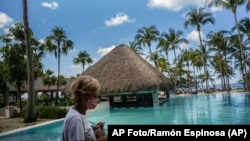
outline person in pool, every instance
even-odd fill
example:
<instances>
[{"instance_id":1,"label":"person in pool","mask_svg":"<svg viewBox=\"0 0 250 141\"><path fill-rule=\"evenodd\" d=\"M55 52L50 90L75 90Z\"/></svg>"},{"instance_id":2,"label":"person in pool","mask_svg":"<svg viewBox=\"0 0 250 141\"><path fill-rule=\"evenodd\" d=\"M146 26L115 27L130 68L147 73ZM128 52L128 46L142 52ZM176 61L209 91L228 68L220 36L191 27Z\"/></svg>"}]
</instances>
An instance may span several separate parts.
<instances>
[{"instance_id":1,"label":"person in pool","mask_svg":"<svg viewBox=\"0 0 250 141\"><path fill-rule=\"evenodd\" d=\"M97 99L99 88L100 90L100 84L97 79L94 78L90 76L84 75L80 75L74 80L73 81L69 87L69 91L73 100L74 104L69 110L66 116L63 124L62 133L62 141L107 141L107 135L104 129L104 124L103 122L99 122L94 126L90 123L86 115L86 111L90 109L95 109L98 103L98 99Z\"/></svg>"}]
</instances>

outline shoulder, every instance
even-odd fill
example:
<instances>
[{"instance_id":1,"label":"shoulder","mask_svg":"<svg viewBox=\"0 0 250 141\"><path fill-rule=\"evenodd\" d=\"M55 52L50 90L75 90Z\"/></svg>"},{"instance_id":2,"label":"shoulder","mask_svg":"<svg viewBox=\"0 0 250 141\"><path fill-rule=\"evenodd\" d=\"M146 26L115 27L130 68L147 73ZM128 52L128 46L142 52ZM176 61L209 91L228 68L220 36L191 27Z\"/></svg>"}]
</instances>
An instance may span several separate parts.
<instances>
[{"instance_id":1,"label":"shoulder","mask_svg":"<svg viewBox=\"0 0 250 141\"><path fill-rule=\"evenodd\" d=\"M65 121L81 120L82 120L83 116L84 115L82 115L78 112L72 108L70 108L65 118Z\"/></svg>"}]
</instances>

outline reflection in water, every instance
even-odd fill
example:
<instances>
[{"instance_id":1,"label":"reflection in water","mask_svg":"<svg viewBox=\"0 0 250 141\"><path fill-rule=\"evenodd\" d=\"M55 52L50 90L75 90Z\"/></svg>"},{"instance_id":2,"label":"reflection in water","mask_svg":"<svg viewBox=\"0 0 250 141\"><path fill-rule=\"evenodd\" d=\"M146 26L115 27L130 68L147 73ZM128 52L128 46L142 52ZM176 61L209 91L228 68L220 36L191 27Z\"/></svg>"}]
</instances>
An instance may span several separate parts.
<instances>
[{"instance_id":1,"label":"reflection in water","mask_svg":"<svg viewBox=\"0 0 250 141\"><path fill-rule=\"evenodd\" d=\"M243 95L229 94L223 94L223 100L225 104L224 106L240 107L250 107L250 95L248 94Z\"/></svg>"},{"instance_id":2,"label":"reflection in water","mask_svg":"<svg viewBox=\"0 0 250 141\"><path fill-rule=\"evenodd\" d=\"M221 94L199 95L185 96L180 98L179 96L174 96L162 107L162 111L169 114L170 121L171 119L170 124L249 124L250 112L250 94L246 94L242 93L243 94ZM174 123L171 121L175 121Z\"/></svg>"}]
</instances>

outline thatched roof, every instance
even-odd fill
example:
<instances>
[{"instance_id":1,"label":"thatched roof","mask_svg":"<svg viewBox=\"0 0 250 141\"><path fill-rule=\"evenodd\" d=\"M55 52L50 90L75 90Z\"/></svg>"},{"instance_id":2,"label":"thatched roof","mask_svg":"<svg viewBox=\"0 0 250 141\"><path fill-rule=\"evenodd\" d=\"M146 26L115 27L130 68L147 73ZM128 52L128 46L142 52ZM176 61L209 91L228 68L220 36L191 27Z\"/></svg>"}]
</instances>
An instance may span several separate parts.
<instances>
[{"instance_id":1,"label":"thatched roof","mask_svg":"<svg viewBox=\"0 0 250 141\"><path fill-rule=\"evenodd\" d=\"M89 75L99 80L101 84L101 89L99 94L104 95L115 93L130 92L145 91L154 90L159 90L168 91L173 88L170 80L166 77L159 71L131 49L127 46L122 44L114 48L111 52L106 55L100 60L86 70L83 74L85 75Z\"/></svg>"}]
</instances>

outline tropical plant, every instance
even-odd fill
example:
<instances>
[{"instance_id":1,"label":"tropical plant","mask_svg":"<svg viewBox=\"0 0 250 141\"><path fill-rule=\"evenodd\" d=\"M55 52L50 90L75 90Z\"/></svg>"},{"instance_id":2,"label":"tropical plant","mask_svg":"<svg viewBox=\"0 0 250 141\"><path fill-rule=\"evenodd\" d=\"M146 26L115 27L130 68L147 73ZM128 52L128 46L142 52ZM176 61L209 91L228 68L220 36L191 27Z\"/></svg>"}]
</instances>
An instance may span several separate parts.
<instances>
[{"instance_id":1,"label":"tropical plant","mask_svg":"<svg viewBox=\"0 0 250 141\"><path fill-rule=\"evenodd\" d=\"M0 93L5 94L6 93L8 89L6 81L5 82L6 78L5 80L6 74L5 75L6 71L6 67L4 63L5 62L0 61ZM3 95L4 97L6 96L4 95ZM6 103L5 105L7 105Z\"/></svg>"},{"instance_id":2,"label":"tropical plant","mask_svg":"<svg viewBox=\"0 0 250 141\"><path fill-rule=\"evenodd\" d=\"M231 35L229 38L229 42L231 50L230 49L231 55L229 57L230 59L234 58L235 60L235 64L234 68L239 70L241 74L244 74L243 69L244 71L243 66L244 68L243 64L244 65L242 60L242 56L239 54L241 54L239 50L240 47L239 46L238 35Z\"/></svg>"},{"instance_id":3,"label":"tropical plant","mask_svg":"<svg viewBox=\"0 0 250 141\"><path fill-rule=\"evenodd\" d=\"M226 51L228 44L228 40L224 37L226 34L230 34L230 32L225 30L221 30L217 32L210 32L207 36L208 39L207 44L208 45L210 46L210 50L215 52L215 58L219 60L215 62L218 62L219 69L218 73L219 73L221 77L221 83L223 87L226 87L225 80L225 74L222 69L223 68L222 63L223 63L222 60L225 60L225 62L227 62L226 59L227 59L226 56L224 58L223 54L225 49ZM215 60L214 60L210 62L213 63L214 63Z\"/></svg>"},{"instance_id":4,"label":"tropical plant","mask_svg":"<svg viewBox=\"0 0 250 141\"><path fill-rule=\"evenodd\" d=\"M170 68L170 64L166 58L162 57L160 58L159 58L157 63L158 65L159 70L164 73L164 72L168 72L169 68Z\"/></svg>"},{"instance_id":5,"label":"tropical plant","mask_svg":"<svg viewBox=\"0 0 250 141\"><path fill-rule=\"evenodd\" d=\"M141 44L135 41L131 42L129 42L129 47L138 54L140 55L144 55L143 51L142 53L143 50L141 46L139 45Z\"/></svg>"},{"instance_id":6,"label":"tropical plant","mask_svg":"<svg viewBox=\"0 0 250 141\"><path fill-rule=\"evenodd\" d=\"M241 32L242 33L244 33L247 37L247 38L250 42L250 31L249 33L250 29L250 18L246 17L242 19L241 19L238 25L239 29ZM236 30L237 28L235 25L232 29L232 31Z\"/></svg>"},{"instance_id":7,"label":"tropical plant","mask_svg":"<svg viewBox=\"0 0 250 141\"><path fill-rule=\"evenodd\" d=\"M54 78L53 75L54 71L53 71L49 69L45 70L45 71L42 77L42 79L43 85L47 85L48 86L48 90L51 88L49 87L56 84L56 80L52 79Z\"/></svg>"},{"instance_id":8,"label":"tropical plant","mask_svg":"<svg viewBox=\"0 0 250 141\"><path fill-rule=\"evenodd\" d=\"M46 45L48 48L49 52L53 52L56 58L57 58L58 64L57 80L56 97L56 105L58 102L59 92L58 94L60 83L59 79L60 73L60 59L61 55L67 55L68 51L73 49L73 41L72 41L68 39L67 40L67 36L65 32L62 27L56 26L56 27L52 29L52 35L48 36L45 40Z\"/></svg>"},{"instance_id":9,"label":"tropical plant","mask_svg":"<svg viewBox=\"0 0 250 141\"><path fill-rule=\"evenodd\" d=\"M18 101L21 113L23 110L22 111L21 95L21 89L24 84L27 80L27 64L26 66L27 61L25 59L25 54L24 37L24 33L23 29L24 27L22 23L16 23L15 26L10 28L8 35L7 33L5 38L3 34L2 39L6 39L11 36L12 36L12 40L5 41L6 45L1 48L2 58L3 62L5 65L6 72L5 75L5 81L8 82L16 88L17 94L16 101Z\"/></svg>"},{"instance_id":10,"label":"tropical plant","mask_svg":"<svg viewBox=\"0 0 250 141\"><path fill-rule=\"evenodd\" d=\"M83 71L84 73L85 65L93 63L93 59L92 59L87 51L82 51L84 52L80 51L77 56L78 57L74 57L73 60L74 64L78 64L77 65L81 64L82 66Z\"/></svg>"},{"instance_id":11,"label":"tropical plant","mask_svg":"<svg viewBox=\"0 0 250 141\"><path fill-rule=\"evenodd\" d=\"M183 38L180 37L183 35L183 32L180 30L175 31L173 28L170 28L168 33L164 32L163 34L162 32L162 39L166 39L163 41L167 42L165 44L169 46L169 50L173 50L174 52L174 60L175 60L177 59L176 54L176 49L180 49L180 43L184 43L187 44L190 42L187 39ZM174 76L174 86L175 90L177 88L176 81L176 74L177 76L176 72L178 71L176 70ZM175 66L177 70L177 66L176 60L175 62L174 61L175 65Z\"/></svg>"},{"instance_id":12,"label":"tropical plant","mask_svg":"<svg viewBox=\"0 0 250 141\"><path fill-rule=\"evenodd\" d=\"M244 58L243 57L243 52L244 54L243 50L242 39L240 31L238 22L237 17L237 10L238 6L240 6L244 4L245 0L213 0L215 1L211 1L208 5L209 7L213 6L222 7L226 9L231 10L233 14L236 27L238 33L238 37L240 49L239 52L240 50L240 55L242 59L243 63L241 64L245 64L244 60L246 59ZM241 71L245 73L243 74L242 75L243 79L244 77L245 86L247 86L247 90L250 90L250 89L247 84L248 84L248 82L247 75L245 75L246 73L245 67L241 68L244 69Z\"/></svg>"},{"instance_id":13,"label":"tropical plant","mask_svg":"<svg viewBox=\"0 0 250 141\"><path fill-rule=\"evenodd\" d=\"M161 57L159 53L157 52L159 51L155 51L150 55L146 56L146 60L147 59L150 61L148 62L152 61L156 61L156 65L155 63L156 66L154 67L158 68L158 61Z\"/></svg>"},{"instance_id":14,"label":"tropical plant","mask_svg":"<svg viewBox=\"0 0 250 141\"><path fill-rule=\"evenodd\" d=\"M162 51L165 55L167 60L169 60L168 56L169 57L168 53L169 54L168 50L169 52L169 44L165 41L165 37L161 35L159 38L159 40L158 44L156 48L159 49L159 53L162 53Z\"/></svg>"},{"instance_id":15,"label":"tropical plant","mask_svg":"<svg viewBox=\"0 0 250 141\"><path fill-rule=\"evenodd\" d=\"M156 27L157 26L152 25L149 27L143 27L139 29L138 29L137 33L135 37L135 41L139 43L139 44L145 46L143 47L148 46L150 55L148 56L152 56L153 53L151 49L151 45L153 41L157 41L158 39L159 32ZM155 60L153 60L155 67L157 67L157 61Z\"/></svg>"},{"instance_id":16,"label":"tropical plant","mask_svg":"<svg viewBox=\"0 0 250 141\"><path fill-rule=\"evenodd\" d=\"M52 75L54 74L54 71L53 71L49 69L47 71L46 69L42 76L42 79L43 85L47 86L46 85L48 86L48 91L50 91L50 87L53 85L57 85L56 84L57 79L56 76ZM51 100L53 97L53 91L51 91Z\"/></svg>"},{"instance_id":17,"label":"tropical plant","mask_svg":"<svg viewBox=\"0 0 250 141\"><path fill-rule=\"evenodd\" d=\"M198 9L191 9L191 11L186 14L187 19L184 23L185 28L189 27L188 26L188 25L195 26L199 36L200 45L200 49L202 54L201 54L204 67L204 72L208 71L207 68L207 64L206 64L204 55L202 51L203 43L202 44L201 33L201 26L207 24L207 23L211 23L213 24L215 23L215 19L213 18L211 13L207 12L204 12L204 8L200 8ZM206 78L206 88L208 91L208 82Z\"/></svg>"},{"instance_id":18,"label":"tropical plant","mask_svg":"<svg viewBox=\"0 0 250 141\"><path fill-rule=\"evenodd\" d=\"M246 7L247 13L250 9L250 0L245 0L247 1Z\"/></svg>"}]
</instances>

